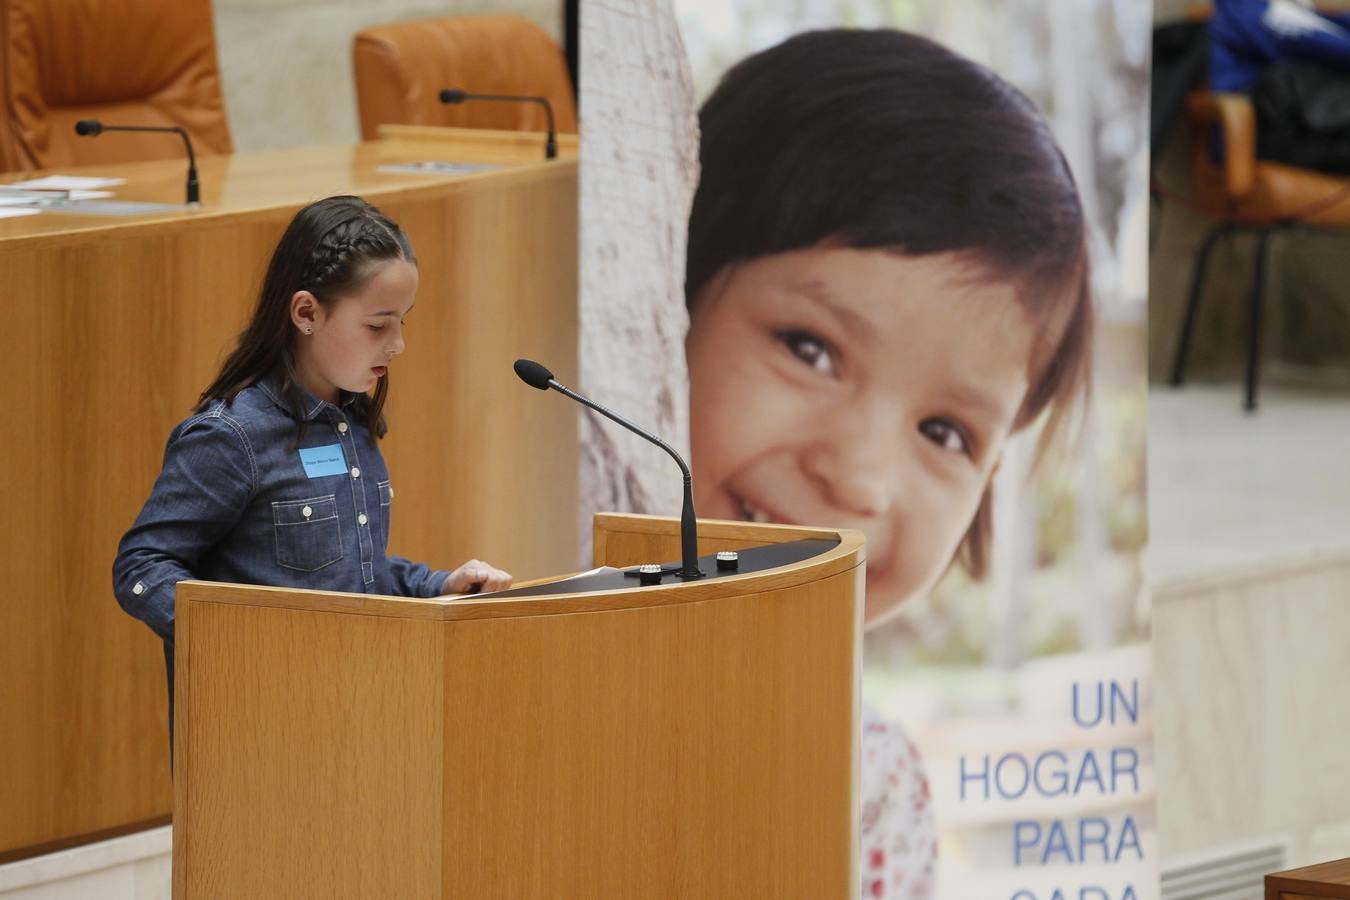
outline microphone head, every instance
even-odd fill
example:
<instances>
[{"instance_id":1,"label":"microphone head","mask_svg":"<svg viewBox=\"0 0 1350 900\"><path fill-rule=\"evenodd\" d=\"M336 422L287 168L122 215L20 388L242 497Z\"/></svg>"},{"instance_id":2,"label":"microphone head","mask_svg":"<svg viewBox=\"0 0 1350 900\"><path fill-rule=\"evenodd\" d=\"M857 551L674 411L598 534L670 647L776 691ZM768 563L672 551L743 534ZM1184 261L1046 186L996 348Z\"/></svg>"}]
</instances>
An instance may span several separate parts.
<instances>
[{"instance_id":1,"label":"microphone head","mask_svg":"<svg viewBox=\"0 0 1350 900\"><path fill-rule=\"evenodd\" d=\"M84 136L95 136L100 134L103 129L103 125L99 120L85 119L76 122L74 128L77 135Z\"/></svg>"},{"instance_id":2,"label":"microphone head","mask_svg":"<svg viewBox=\"0 0 1350 900\"><path fill-rule=\"evenodd\" d=\"M527 384L541 390L547 390L553 377L552 373L540 363L526 359L518 359L514 364L514 372Z\"/></svg>"},{"instance_id":3,"label":"microphone head","mask_svg":"<svg viewBox=\"0 0 1350 900\"><path fill-rule=\"evenodd\" d=\"M467 94L464 90L456 89L445 89L439 92L439 98L442 103L449 104L456 104L464 102L467 98Z\"/></svg>"}]
</instances>

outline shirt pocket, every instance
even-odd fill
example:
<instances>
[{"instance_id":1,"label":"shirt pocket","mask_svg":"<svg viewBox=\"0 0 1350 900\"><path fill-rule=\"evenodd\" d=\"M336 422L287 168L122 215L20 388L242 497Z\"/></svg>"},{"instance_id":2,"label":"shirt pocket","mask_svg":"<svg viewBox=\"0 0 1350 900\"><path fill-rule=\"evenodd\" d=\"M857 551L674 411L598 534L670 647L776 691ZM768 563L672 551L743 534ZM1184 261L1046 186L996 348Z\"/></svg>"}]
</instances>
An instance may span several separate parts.
<instances>
[{"instance_id":1,"label":"shirt pocket","mask_svg":"<svg viewBox=\"0 0 1350 900\"><path fill-rule=\"evenodd\" d=\"M280 567L307 572L317 571L341 559L343 552L335 495L329 495L293 501L276 501L272 503L277 563Z\"/></svg>"},{"instance_id":2,"label":"shirt pocket","mask_svg":"<svg viewBox=\"0 0 1350 900\"><path fill-rule=\"evenodd\" d=\"M394 492L390 480L378 481L378 489L380 508L380 533L383 547L387 548L390 528L390 512Z\"/></svg>"}]
</instances>

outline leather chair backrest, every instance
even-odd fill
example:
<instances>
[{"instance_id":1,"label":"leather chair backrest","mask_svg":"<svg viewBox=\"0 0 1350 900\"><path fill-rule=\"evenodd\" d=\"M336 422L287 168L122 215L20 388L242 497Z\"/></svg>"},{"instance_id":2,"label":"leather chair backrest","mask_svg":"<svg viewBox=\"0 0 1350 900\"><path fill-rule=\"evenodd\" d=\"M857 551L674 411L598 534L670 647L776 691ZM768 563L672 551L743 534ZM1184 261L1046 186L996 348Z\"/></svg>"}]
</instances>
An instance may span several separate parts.
<instances>
[{"instance_id":1,"label":"leather chair backrest","mask_svg":"<svg viewBox=\"0 0 1350 900\"><path fill-rule=\"evenodd\" d=\"M191 135L198 156L233 151L220 84L210 0L0 0L0 170L23 170L170 158L184 155L183 143L176 135L123 133L81 138L72 131L76 120L96 117L107 124L181 126Z\"/></svg>"},{"instance_id":2,"label":"leather chair backrest","mask_svg":"<svg viewBox=\"0 0 1350 900\"><path fill-rule=\"evenodd\" d=\"M556 42L540 26L520 16L503 14L453 17L399 23L365 29L356 35L352 49L362 137L373 140L380 124L393 123L536 131L546 131L546 116L538 104L480 102L446 105L439 102L439 91L453 87L473 93L497 93L545 96L553 107L557 131L574 134L577 129L576 106L564 55Z\"/></svg>"}]
</instances>

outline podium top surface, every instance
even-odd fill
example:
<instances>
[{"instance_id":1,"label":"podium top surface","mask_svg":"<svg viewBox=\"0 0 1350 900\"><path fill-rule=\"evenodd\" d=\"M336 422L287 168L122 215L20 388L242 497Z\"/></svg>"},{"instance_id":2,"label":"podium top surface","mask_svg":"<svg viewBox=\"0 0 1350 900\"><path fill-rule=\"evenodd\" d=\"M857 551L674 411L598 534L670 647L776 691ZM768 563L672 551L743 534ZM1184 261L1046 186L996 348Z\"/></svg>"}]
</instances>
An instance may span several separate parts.
<instances>
[{"instance_id":1,"label":"podium top surface","mask_svg":"<svg viewBox=\"0 0 1350 900\"><path fill-rule=\"evenodd\" d=\"M480 599L506 599L627 590L646 586L673 585L687 582L678 573L682 560L652 560L651 564L659 566L662 572L651 585L641 582L640 565L627 567L606 567L559 580L546 579L542 582L483 595ZM825 539L806 539L739 550L734 566L722 567L714 553L699 556L699 568L704 578L726 578L763 572L803 562L828 552L839 544L838 538Z\"/></svg>"},{"instance_id":2,"label":"podium top surface","mask_svg":"<svg viewBox=\"0 0 1350 900\"><path fill-rule=\"evenodd\" d=\"M0 174L0 185L52 175L121 178L125 182L105 189L114 192L113 201L170 205L170 209L133 216L113 216L45 211L36 215L0 219L0 247L15 241L69 241L136 229L139 233L192 226L226 218L240 218L294 209L326 196L355 193L377 203L397 200L401 195L488 189L507 180L522 178L576 177L577 158L522 160L521 142L532 135L494 132L471 136L466 129L425 129L389 130L383 139L347 145L332 145L199 157L197 161L202 203L195 207L184 206L187 158ZM452 173L430 170L425 172L389 171L386 166L433 161L492 165L491 169ZM98 140L115 140L117 135L105 135Z\"/></svg>"},{"instance_id":3,"label":"podium top surface","mask_svg":"<svg viewBox=\"0 0 1350 900\"><path fill-rule=\"evenodd\" d=\"M603 611L698 602L796 587L863 566L865 557L862 532L707 520L699 521L699 535L705 570L712 566L709 549L738 549L749 560L744 571L687 581L667 576L660 584L645 586L611 570L596 578L566 574L493 594L439 597L426 599L189 581L179 583L181 604L185 588L189 600L440 621L521 617ZM665 535L678 534L678 521L658 517L597 515L597 519L632 534Z\"/></svg>"}]
</instances>

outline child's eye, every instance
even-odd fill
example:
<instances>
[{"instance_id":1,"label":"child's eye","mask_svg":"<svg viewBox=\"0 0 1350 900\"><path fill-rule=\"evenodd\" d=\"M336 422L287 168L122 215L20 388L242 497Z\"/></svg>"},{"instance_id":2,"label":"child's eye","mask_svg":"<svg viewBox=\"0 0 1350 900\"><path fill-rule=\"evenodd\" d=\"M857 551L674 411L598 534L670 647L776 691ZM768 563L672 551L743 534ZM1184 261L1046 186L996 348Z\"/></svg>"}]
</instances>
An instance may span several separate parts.
<instances>
[{"instance_id":1,"label":"child's eye","mask_svg":"<svg viewBox=\"0 0 1350 900\"><path fill-rule=\"evenodd\" d=\"M969 455L972 450L972 443L962 428L949 420L940 418L931 418L920 423L919 430L930 440L944 450Z\"/></svg>"},{"instance_id":2,"label":"child's eye","mask_svg":"<svg viewBox=\"0 0 1350 900\"><path fill-rule=\"evenodd\" d=\"M367 327L371 330L377 332L384 330L385 326L384 324L374 325L369 325L368 323Z\"/></svg>"},{"instance_id":3,"label":"child's eye","mask_svg":"<svg viewBox=\"0 0 1350 900\"><path fill-rule=\"evenodd\" d=\"M794 356L814 369L824 374L833 375L835 371L834 353L825 341L808 332L796 330L778 332L777 336Z\"/></svg>"}]
</instances>

